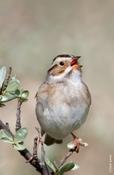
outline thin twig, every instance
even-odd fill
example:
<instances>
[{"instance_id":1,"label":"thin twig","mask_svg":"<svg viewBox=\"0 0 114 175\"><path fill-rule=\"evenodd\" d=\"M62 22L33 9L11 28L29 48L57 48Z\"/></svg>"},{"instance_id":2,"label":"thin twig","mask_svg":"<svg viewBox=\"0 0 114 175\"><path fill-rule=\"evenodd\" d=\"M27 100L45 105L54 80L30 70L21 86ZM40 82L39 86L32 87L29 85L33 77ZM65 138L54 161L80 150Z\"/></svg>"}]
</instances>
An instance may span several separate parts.
<instances>
[{"instance_id":1,"label":"thin twig","mask_svg":"<svg viewBox=\"0 0 114 175\"><path fill-rule=\"evenodd\" d=\"M38 137L35 137L34 139L33 152L33 157L36 158L37 158L37 145Z\"/></svg>"},{"instance_id":2,"label":"thin twig","mask_svg":"<svg viewBox=\"0 0 114 175\"><path fill-rule=\"evenodd\" d=\"M21 108L22 102L19 98L18 100L17 106L16 119L16 128L15 129L16 131L20 129L21 127L21 116L20 118L21 112Z\"/></svg>"},{"instance_id":3,"label":"thin twig","mask_svg":"<svg viewBox=\"0 0 114 175\"><path fill-rule=\"evenodd\" d=\"M45 162L44 161L43 169L42 170L44 174L45 175L50 175L55 174L53 172L49 172L48 168Z\"/></svg>"},{"instance_id":4,"label":"thin twig","mask_svg":"<svg viewBox=\"0 0 114 175\"><path fill-rule=\"evenodd\" d=\"M65 156L63 160L61 162L59 166L59 168L66 162L68 158L72 155L74 151L69 151Z\"/></svg>"}]
</instances>

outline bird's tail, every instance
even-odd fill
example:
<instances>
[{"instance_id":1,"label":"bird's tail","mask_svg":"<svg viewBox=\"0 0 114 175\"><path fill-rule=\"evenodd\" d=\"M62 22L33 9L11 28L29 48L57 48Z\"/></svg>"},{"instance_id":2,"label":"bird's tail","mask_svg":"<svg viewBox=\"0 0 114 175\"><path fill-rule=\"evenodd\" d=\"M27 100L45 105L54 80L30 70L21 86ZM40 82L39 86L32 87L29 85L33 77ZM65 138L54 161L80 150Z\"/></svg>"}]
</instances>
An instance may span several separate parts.
<instances>
[{"instance_id":1,"label":"bird's tail","mask_svg":"<svg viewBox=\"0 0 114 175\"><path fill-rule=\"evenodd\" d=\"M53 138L47 134L46 133L44 143L49 146L55 143L60 144L64 141L61 140L58 140Z\"/></svg>"}]
</instances>

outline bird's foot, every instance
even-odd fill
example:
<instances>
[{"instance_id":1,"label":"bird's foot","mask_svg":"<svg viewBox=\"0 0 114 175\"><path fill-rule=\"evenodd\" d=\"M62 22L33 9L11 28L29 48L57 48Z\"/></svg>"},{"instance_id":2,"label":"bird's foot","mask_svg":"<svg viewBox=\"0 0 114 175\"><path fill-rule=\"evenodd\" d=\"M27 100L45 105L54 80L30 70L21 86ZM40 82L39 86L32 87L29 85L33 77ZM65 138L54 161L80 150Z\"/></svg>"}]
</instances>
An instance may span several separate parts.
<instances>
[{"instance_id":1,"label":"bird's foot","mask_svg":"<svg viewBox=\"0 0 114 175\"><path fill-rule=\"evenodd\" d=\"M68 147L70 151L76 151L74 152L79 153L80 147L81 146L85 147L88 146L88 143L83 142L81 138L78 137L73 133L70 134L73 136L73 141L68 144Z\"/></svg>"},{"instance_id":2,"label":"bird's foot","mask_svg":"<svg viewBox=\"0 0 114 175\"><path fill-rule=\"evenodd\" d=\"M38 134L37 145L39 148L39 145L43 145L44 144L44 140L43 137L44 133L42 133L42 130L41 132L39 128L35 127L36 130Z\"/></svg>"},{"instance_id":3,"label":"bird's foot","mask_svg":"<svg viewBox=\"0 0 114 175\"><path fill-rule=\"evenodd\" d=\"M72 133L71 134L73 138L72 145L73 143L76 153L78 153L80 149L80 140L81 142L80 138L79 138L75 135Z\"/></svg>"}]
</instances>

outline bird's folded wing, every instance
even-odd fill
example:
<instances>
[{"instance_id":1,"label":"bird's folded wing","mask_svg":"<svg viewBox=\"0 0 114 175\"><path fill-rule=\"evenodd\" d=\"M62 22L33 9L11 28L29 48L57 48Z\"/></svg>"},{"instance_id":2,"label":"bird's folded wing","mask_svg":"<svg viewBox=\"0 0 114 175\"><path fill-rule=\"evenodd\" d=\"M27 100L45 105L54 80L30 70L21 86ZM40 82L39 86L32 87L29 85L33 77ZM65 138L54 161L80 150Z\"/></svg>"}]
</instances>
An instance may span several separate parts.
<instances>
[{"instance_id":1,"label":"bird's folded wing","mask_svg":"<svg viewBox=\"0 0 114 175\"><path fill-rule=\"evenodd\" d=\"M46 100L48 97L53 95L55 91L55 87L54 84L43 83L39 88L37 93L35 97L36 97L37 102L39 99Z\"/></svg>"}]
</instances>

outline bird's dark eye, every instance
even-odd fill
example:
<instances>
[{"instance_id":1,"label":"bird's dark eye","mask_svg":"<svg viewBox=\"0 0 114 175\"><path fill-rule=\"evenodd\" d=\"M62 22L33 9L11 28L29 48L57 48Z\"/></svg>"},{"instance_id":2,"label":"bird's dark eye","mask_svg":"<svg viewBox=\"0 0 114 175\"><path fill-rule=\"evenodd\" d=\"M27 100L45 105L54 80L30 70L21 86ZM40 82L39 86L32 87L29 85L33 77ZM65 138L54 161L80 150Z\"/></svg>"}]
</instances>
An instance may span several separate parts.
<instances>
[{"instance_id":1,"label":"bird's dark eye","mask_svg":"<svg viewBox=\"0 0 114 175\"><path fill-rule=\"evenodd\" d=\"M64 62L62 61L59 63L62 67L64 64Z\"/></svg>"}]
</instances>

